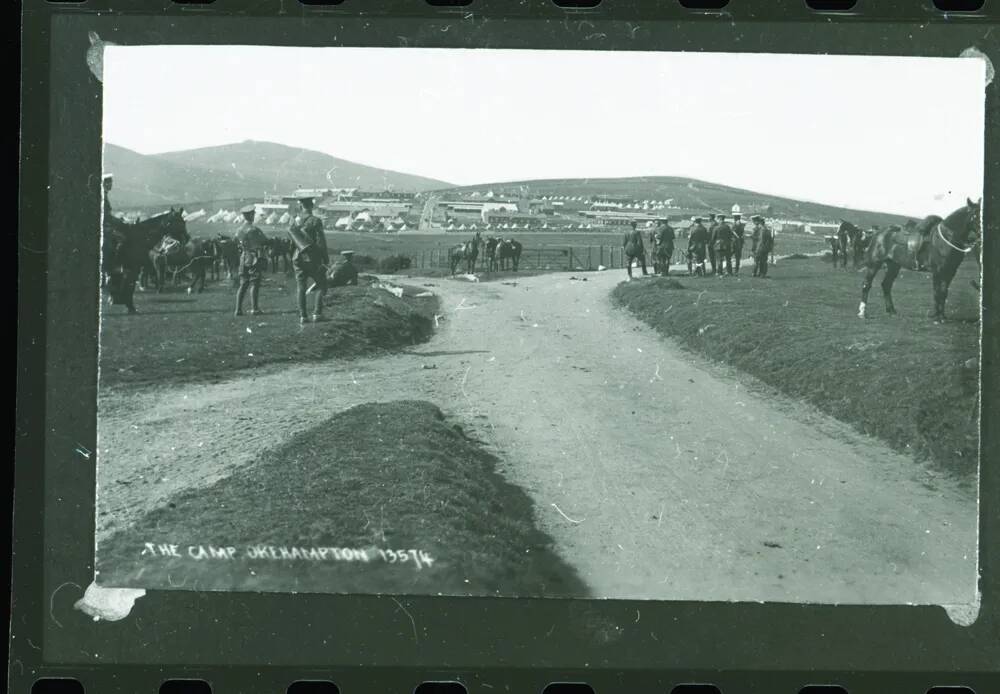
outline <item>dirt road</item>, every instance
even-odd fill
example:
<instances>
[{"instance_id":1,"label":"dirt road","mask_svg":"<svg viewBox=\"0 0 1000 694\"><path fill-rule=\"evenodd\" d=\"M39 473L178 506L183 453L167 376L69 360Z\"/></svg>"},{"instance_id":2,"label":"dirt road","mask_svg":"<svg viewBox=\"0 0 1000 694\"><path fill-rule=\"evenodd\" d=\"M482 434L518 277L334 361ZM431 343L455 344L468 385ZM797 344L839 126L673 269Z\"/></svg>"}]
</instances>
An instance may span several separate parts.
<instances>
[{"instance_id":1,"label":"dirt road","mask_svg":"<svg viewBox=\"0 0 1000 694\"><path fill-rule=\"evenodd\" d=\"M428 399L467 423L467 431L493 446L505 462L502 472L536 499L539 521L598 596L635 599L721 600L885 604L956 604L973 602L976 585L977 503L953 482L826 417L769 393L744 378L696 360L610 304L609 293L625 272L567 274L526 277L509 284L428 280L442 296L443 319L432 341L402 355L370 361L318 364L268 371L223 383L103 394L101 404L99 485L98 540L183 487L209 484L249 462L260 450L347 407L364 402L411 398Z\"/></svg>"}]
</instances>

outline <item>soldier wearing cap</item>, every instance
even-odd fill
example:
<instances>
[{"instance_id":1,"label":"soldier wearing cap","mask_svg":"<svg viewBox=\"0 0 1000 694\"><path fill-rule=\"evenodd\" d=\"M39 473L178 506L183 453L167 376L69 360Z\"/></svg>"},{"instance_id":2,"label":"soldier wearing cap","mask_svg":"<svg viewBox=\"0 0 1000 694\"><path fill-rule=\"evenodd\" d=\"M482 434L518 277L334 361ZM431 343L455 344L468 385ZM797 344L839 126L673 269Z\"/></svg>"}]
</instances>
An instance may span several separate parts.
<instances>
[{"instance_id":1,"label":"soldier wearing cap","mask_svg":"<svg viewBox=\"0 0 1000 694\"><path fill-rule=\"evenodd\" d=\"M327 284L326 276L329 263L329 255L322 221L312 214L314 200L312 196L303 196L297 199L305 214L289 228L288 232L294 246L292 258L297 287L297 304L302 325L308 321L306 301L307 282L311 280L316 288L315 308L312 317L313 322L323 321L323 305Z\"/></svg>"},{"instance_id":2,"label":"soldier wearing cap","mask_svg":"<svg viewBox=\"0 0 1000 694\"><path fill-rule=\"evenodd\" d=\"M712 234L711 242L716 260L716 275L720 277L724 275L724 265L726 274L732 275L732 229L726 221L725 215L717 215L717 223Z\"/></svg>"},{"instance_id":3,"label":"soldier wearing cap","mask_svg":"<svg viewBox=\"0 0 1000 694\"><path fill-rule=\"evenodd\" d=\"M734 219L732 227L732 249L734 264L734 272L738 276L740 268L745 239L745 225L742 220L741 215L739 212L733 214Z\"/></svg>"},{"instance_id":4,"label":"soldier wearing cap","mask_svg":"<svg viewBox=\"0 0 1000 694\"><path fill-rule=\"evenodd\" d=\"M103 211L102 220L102 264L107 286L111 294L112 300L116 298L116 292L121 274L116 267L118 253L125 241L124 222L113 215L109 195L113 187L113 174L107 173L102 176Z\"/></svg>"},{"instance_id":5,"label":"soldier wearing cap","mask_svg":"<svg viewBox=\"0 0 1000 694\"><path fill-rule=\"evenodd\" d=\"M658 267L660 273L666 277L669 273L670 264L673 255L676 236L674 230L670 225L667 220L664 219L659 221L657 230L656 230L654 251L656 262L654 265L654 272Z\"/></svg>"},{"instance_id":6,"label":"soldier wearing cap","mask_svg":"<svg viewBox=\"0 0 1000 694\"><path fill-rule=\"evenodd\" d=\"M689 235L688 254L689 270L693 266L693 270L696 275L705 275L705 260L706 250L709 244L709 233L703 225L701 217L694 218L694 226Z\"/></svg>"},{"instance_id":7,"label":"soldier wearing cap","mask_svg":"<svg viewBox=\"0 0 1000 694\"><path fill-rule=\"evenodd\" d=\"M708 235L707 252L712 274L716 275L716 266L717 260L715 252L715 245L714 241L716 228L718 225L715 212L708 215L707 229Z\"/></svg>"},{"instance_id":8,"label":"soldier wearing cap","mask_svg":"<svg viewBox=\"0 0 1000 694\"><path fill-rule=\"evenodd\" d=\"M267 263L266 255L267 239L266 235L254 224L256 209L254 205L249 205L240 209L245 221L236 234L236 242L240 250L239 275L240 283L237 295L235 315L243 315L243 304L248 288L251 296L251 315L261 314L259 307L259 293L264 269Z\"/></svg>"},{"instance_id":9,"label":"soldier wearing cap","mask_svg":"<svg viewBox=\"0 0 1000 694\"><path fill-rule=\"evenodd\" d=\"M766 277L767 275L769 257L773 251L774 245L774 237L773 232L764 222L764 218L758 215L751 218L755 225L752 234L752 251L755 262L754 277Z\"/></svg>"},{"instance_id":10,"label":"soldier wearing cap","mask_svg":"<svg viewBox=\"0 0 1000 694\"><path fill-rule=\"evenodd\" d=\"M329 286L332 288L351 285L358 286L358 272L356 267L353 262L354 251L346 250L341 252L342 260L336 264L329 277Z\"/></svg>"}]
</instances>

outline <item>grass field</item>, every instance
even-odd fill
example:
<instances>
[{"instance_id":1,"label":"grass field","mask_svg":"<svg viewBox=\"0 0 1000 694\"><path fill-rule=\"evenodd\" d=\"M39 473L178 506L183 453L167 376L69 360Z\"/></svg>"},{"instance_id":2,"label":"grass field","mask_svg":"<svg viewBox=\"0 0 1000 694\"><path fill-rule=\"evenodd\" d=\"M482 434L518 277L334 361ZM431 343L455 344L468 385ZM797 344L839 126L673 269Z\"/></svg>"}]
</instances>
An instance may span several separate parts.
<instances>
[{"instance_id":1,"label":"grass field","mask_svg":"<svg viewBox=\"0 0 1000 694\"><path fill-rule=\"evenodd\" d=\"M136 292L138 314L126 315L120 307L106 307L102 317L100 352L100 382L102 387L124 384L156 383L198 380L217 380L237 371L259 368L271 364L293 364L336 357L347 358L378 353L423 342L432 334L438 301L435 297L415 298L420 288L408 287L402 298L371 285L338 288L327 292L325 312L330 322L300 326L295 301L295 280L281 273L266 276L261 292L263 315L234 317L235 291L228 283L210 284L204 294L188 295L177 290L158 294ZM310 311L314 300L308 296ZM244 309L250 309L248 296Z\"/></svg>"},{"instance_id":2,"label":"grass field","mask_svg":"<svg viewBox=\"0 0 1000 694\"><path fill-rule=\"evenodd\" d=\"M768 278L662 278L620 285L614 292L615 300L653 327L694 352L744 370L760 380L918 458L927 458L969 483L974 482L978 458L978 424L976 414L978 387L978 296L969 281L975 277L976 263L965 263L952 285L948 303L949 322L936 326L927 316L932 304L929 275L903 271L895 284L893 296L899 315L889 316L883 312L880 287L876 284L869 305L870 318L864 321L856 316L862 276L850 271L834 270L829 263L813 258L781 261L770 270Z\"/></svg>"},{"instance_id":3,"label":"grass field","mask_svg":"<svg viewBox=\"0 0 1000 694\"><path fill-rule=\"evenodd\" d=\"M497 460L447 422L436 406L423 402L404 401L356 406L264 453L247 468L209 487L177 494L167 506L146 515L139 524L111 536L100 548L98 569L103 583L133 582L140 577L143 586L156 589L246 590L307 592L531 596L586 595L586 588L574 571L552 552L552 539L535 528L533 504L525 492L505 481L495 470ZM159 545L177 545L179 557L155 548ZM257 554L265 546L275 553Z\"/></svg>"}]
</instances>

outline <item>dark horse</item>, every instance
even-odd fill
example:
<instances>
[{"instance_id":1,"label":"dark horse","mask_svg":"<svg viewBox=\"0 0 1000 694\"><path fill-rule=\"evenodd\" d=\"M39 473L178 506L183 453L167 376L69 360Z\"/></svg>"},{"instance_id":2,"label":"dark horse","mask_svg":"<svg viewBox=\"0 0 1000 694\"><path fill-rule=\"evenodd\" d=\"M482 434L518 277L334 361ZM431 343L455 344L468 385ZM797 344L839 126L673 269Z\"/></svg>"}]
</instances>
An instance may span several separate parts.
<instances>
[{"instance_id":1,"label":"dark horse","mask_svg":"<svg viewBox=\"0 0 1000 694\"><path fill-rule=\"evenodd\" d=\"M514 272L518 271L519 263L523 248L521 243L512 239L504 239L498 243L497 250L498 262L500 270L506 270L509 266Z\"/></svg>"},{"instance_id":2,"label":"dark horse","mask_svg":"<svg viewBox=\"0 0 1000 694\"><path fill-rule=\"evenodd\" d=\"M132 224L126 224L121 228L122 238L117 248L112 252L108 273L111 279L109 285L110 303L124 305L130 314L136 313L134 302L135 285L140 271L148 261L149 253L166 237L170 237L182 245L187 244L190 240L183 217L183 209L171 210Z\"/></svg>"},{"instance_id":3,"label":"dark horse","mask_svg":"<svg viewBox=\"0 0 1000 694\"><path fill-rule=\"evenodd\" d=\"M892 286L901 268L917 270L927 267L932 273L934 297L934 321L944 321L945 305L949 286L965 256L978 248L981 240L981 200L975 203L967 199L967 204L943 219L937 216L929 216L910 229L893 226L876 234L869 244L865 259L866 270L858 316L865 318L869 291L878 272L885 265L886 271L882 284L886 311L890 314L896 313L891 296Z\"/></svg>"},{"instance_id":4,"label":"dark horse","mask_svg":"<svg viewBox=\"0 0 1000 694\"><path fill-rule=\"evenodd\" d=\"M487 272L495 272L498 268L497 251L501 241L499 238L490 235L485 242L485 255L487 263Z\"/></svg>"},{"instance_id":5,"label":"dark horse","mask_svg":"<svg viewBox=\"0 0 1000 694\"><path fill-rule=\"evenodd\" d=\"M837 236L840 242L843 255L843 267L846 267L848 249L850 249L852 256L853 267L856 269L860 267L863 261L864 256L864 252L867 246L867 236L860 228L849 222L842 220Z\"/></svg>"},{"instance_id":6,"label":"dark horse","mask_svg":"<svg viewBox=\"0 0 1000 694\"><path fill-rule=\"evenodd\" d=\"M451 248L448 253L450 269L452 276L456 274L457 269L463 261L466 265L467 274L473 274L475 269L475 265L481 240L481 235L478 231L470 241Z\"/></svg>"},{"instance_id":7,"label":"dark horse","mask_svg":"<svg viewBox=\"0 0 1000 694\"><path fill-rule=\"evenodd\" d=\"M623 240L623 250L628 277L632 279L632 264L634 260L638 259L641 265L644 276L648 275L646 263L646 255L641 232L637 229L633 228L633 230L625 234Z\"/></svg>"}]
</instances>

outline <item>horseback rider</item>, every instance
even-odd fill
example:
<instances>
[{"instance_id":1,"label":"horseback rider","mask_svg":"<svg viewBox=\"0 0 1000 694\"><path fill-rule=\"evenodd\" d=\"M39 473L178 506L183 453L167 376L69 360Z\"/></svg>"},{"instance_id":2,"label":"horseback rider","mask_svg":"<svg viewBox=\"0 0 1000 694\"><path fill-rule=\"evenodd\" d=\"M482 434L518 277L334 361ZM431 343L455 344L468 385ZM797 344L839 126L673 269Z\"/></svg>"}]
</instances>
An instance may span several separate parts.
<instances>
[{"instance_id":1,"label":"horseback rider","mask_svg":"<svg viewBox=\"0 0 1000 694\"><path fill-rule=\"evenodd\" d=\"M241 209L244 220L243 224L236 234L236 242L241 252L239 266L240 285L237 294L235 316L243 315L243 304L248 288L251 295L251 315L257 315L261 313L259 306L259 293L262 280L263 270L267 263L266 251L268 243L267 236L254 224L256 211L255 205L249 205Z\"/></svg>"},{"instance_id":2,"label":"horseback rider","mask_svg":"<svg viewBox=\"0 0 1000 694\"><path fill-rule=\"evenodd\" d=\"M734 271L737 276L739 273L745 239L745 225L741 218L741 214L737 212L733 214L734 219L732 227L732 251L734 262Z\"/></svg>"},{"instance_id":3,"label":"horseback rider","mask_svg":"<svg viewBox=\"0 0 1000 694\"><path fill-rule=\"evenodd\" d=\"M300 316L300 324L305 324L309 319L306 306L307 281L312 280L316 289L316 297L312 322L320 322L326 319L322 315L327 282L326 277L329 260L328 250L322 221L313 215L314 197L305 195L297 199L305 214L290 226L288 233L295 247L292 258L297 288L297 304Z\"/></svg>"},{"instance_id":4,"label":"horseback rider","mask_svg":"<svg viewBox=\"0 0 1000 694\"><path fill-rule=\"evenodd\" d=\"M689 264L692 258L695 267L694 272L701 275L705 275L705 260L706 250L709 244L709 233L702 223L702 217L696 217L694 220L694 226L689 235L688 252Z\"/></svg>"},{"instance_id":5,"label":"horseback rider","mask_svg":"<svg viewBox=\"0 0 1000 694\"><path fill-rule=\"evenodd\" d=\"M774 235L772 230L766 225L762 216L756 215L752 219L755 225L752 234L752 251L755 262L754 277L766 277L768 268L768 259L774 248Z\"/></svg>"},{"instance_id":6,"label":"horseback rider","mask_svg":"<svg viewBox=\"0 0 1000 694\"><path fill-rule=\"evenodd\" d=\"M333 288L351 285L358 286L358 272L356 267L353 262L354 251L346 250L341 252L342 260L336 264L329 277L329 287Z\"/></svg>"},{"instance_id":7,"label":"horseback rider","mask_svg":"<svg viewBox=\"0 0 1000 694\"><path fill-rule=\"evenodd\" d=\"M712 243L717 264L717 270L716 275L719 277L723 276L723 267L725 264L725 274L732 275L732 229L728 224L724 215L717 215L717 223L712 236Z\"/></svg>"}]
</instances>

